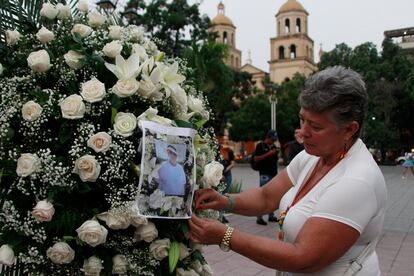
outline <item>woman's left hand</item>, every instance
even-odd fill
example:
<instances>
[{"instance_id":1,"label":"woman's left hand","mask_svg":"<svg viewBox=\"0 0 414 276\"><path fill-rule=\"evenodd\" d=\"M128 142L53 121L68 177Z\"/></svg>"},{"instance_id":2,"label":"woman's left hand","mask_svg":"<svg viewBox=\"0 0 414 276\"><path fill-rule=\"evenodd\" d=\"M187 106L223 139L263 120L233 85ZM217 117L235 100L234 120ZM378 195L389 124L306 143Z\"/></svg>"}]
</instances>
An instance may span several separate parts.
<instances>
[{"instance_id":1,"label":"woman's left hand","mask_svg":"<svg viewBox=\"0 0 414 276\"><path fill-rule=\"evenodd\" d=\"M189 221L190 231L190 240L196 243L209 245L212 244L220 244L224 236L227 226L215 220L211 219L203 218L198 218L194 213Z\"/></svg>"}]
</instances>

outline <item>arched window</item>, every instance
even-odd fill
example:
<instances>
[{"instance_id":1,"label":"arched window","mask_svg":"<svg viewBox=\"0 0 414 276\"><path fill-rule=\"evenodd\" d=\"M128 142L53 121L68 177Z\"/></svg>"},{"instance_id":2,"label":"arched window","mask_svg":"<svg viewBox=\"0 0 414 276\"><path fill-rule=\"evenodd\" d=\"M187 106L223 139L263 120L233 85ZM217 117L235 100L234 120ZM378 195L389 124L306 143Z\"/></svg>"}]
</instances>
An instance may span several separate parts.
<instances>
[{"instance_id":1,"label":"arched window","mask_svg":"<svg viewBox=\"0 0 414 276\"><path fill-rule=\"evenodd\" d=\"M236 68L240 67L239 60L237 56L236 58L235 67L238 67Z\"/></svg>"},{"instance_id":2,"label":"arched window","mask_svg":"<svg viewBox=\"0 0 414 276\"><path fill-rule=\"evenodd\" d=\"M223 43L226 44L228 43L227 33L225 30L223 33Z\"/></svg>"},{"instance_id":3,"label":"arched window","mask_svg":"<svg viewBox=\"0 0 414 276\"><path fill-rule=\"evenodd\" d=\"M310 46L306 45L306 56L309 58L311 58L310 54L309 47Z\"/></svg>"},{"instance_id":4,"label":"arched window","mask_svg":"<svg viewBox=\"0 0 414 276\"><path fill-rule=\"evenodd\" d=\"M284 51L285 53L285 48L282 46L280 46L278 50L279 52L279 59L284 59L285 58Z\"/></svg>"},{"instance_id":5,"label":"arched window","mask_svg":"<svg viewBox=\"0 0 414 276\"><path fill-rule=\"evenodd\" d=\"M281 35L282 31L281 33L281 24L279 19L278 24L278 35Z\"/></svg>"},{"instance_id":6,"label":"arched window","mask_svg":"<svg viewBox=\"0 0 414 276\"><path fill-rule=\"evenodd\" d=\"M296 20L296 32L300 32L299 33L301 32L301 20L302 19L298 18Z\"/></svg>"},{"instance_id":7,"label":"arched window","mask_svg":"<svg viewBox=\"0 0 414 276\"><path fill-rule=\"evenodd\" d=\"M290 58L292 59L296 58L296 47L293 43L290 47Z\"/></svg>"},{"instance_id":8,"label":"arched window","mask_svg":"<svg viewBox=\"0 0 414 276\"><path fill-rule=\"evenodd\" d=\"M231 33L231 46L234 46L234 33Z\"/></svg>"},{"instance_id":9,"label":"arched window","mask_svg":"<svg viewBox=\"0 0 414 276\"><path fill-rule=\"evenodd\" d=\"M285 33L290 33L290 21L288 17L286 20L285 18Z\"/></svg>"},{"instance_id":10,"label":"arched window","mask_svg":"<svg viewBox=\"0 0 414 276\"><path fill-rule=\"evenodd\" d=\"M290 80L291 79L287 77L283 80L286 82L289 82Z\"/></svg>"},{"instance_id":11,"label":"arched window","mask_svg":"<svg viewBox=\"0 0 414 276\"><path fill-rule=\"evenodd\" d=\"M231 55L231 66L234 66L234 57L235 56Z\"/></svg>"}]
</instances>

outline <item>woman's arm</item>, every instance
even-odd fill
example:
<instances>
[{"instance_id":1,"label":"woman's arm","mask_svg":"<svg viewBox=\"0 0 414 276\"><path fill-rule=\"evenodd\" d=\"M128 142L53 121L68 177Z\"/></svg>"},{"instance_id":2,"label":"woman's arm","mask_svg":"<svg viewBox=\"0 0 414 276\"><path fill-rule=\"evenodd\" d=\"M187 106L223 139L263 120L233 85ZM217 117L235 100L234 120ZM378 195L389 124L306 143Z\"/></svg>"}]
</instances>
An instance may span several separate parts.
<instances>
[{"instance_id":1,"label":"woman's arm","mask_svg":"<svg viewBox=\"0 0 414 276\"><path fill-rule=\"evenodd\" d=\"M225 172L230 171L235 165L235 161L233 160L231 160L229 166L226 168Z\"/></svg>"},{"instance_id":2,"label":"woman's arm","mask_svg":"<svg viewBox=\"0 0 414 276\"><path fill-rule=\"evenodd\" d=\"M309 273L319 271L339 258L353 245L359 236L359 232L355 229L343 223L324 218L309 218L298 235L294 243L285 242L274 239L262 237L243 232L235 229L230 241L230 248L234 251L256 262L268 267L284 271L304 273ZM223 238L226 226L213 220L201 219L193 216L189 223L191 228L190 237L195 243L210 244L219 244Z\"/></svg>"},{"instance_id":3,"label":"woman's arm","mask_svg":"<svg viewBox=\"0 0 414 276\"><path fill-rule=\"evenodd\" d=\"M243 215L252 216L268 213L278 209L280 201L284 194L292 187L292 183L289 178L286 169L284 169L276 176L272 179L264 186L250 189L238 194L232 194L234 202L234 209L231 211L234 213Z\"/></svg>"}]
</instances>

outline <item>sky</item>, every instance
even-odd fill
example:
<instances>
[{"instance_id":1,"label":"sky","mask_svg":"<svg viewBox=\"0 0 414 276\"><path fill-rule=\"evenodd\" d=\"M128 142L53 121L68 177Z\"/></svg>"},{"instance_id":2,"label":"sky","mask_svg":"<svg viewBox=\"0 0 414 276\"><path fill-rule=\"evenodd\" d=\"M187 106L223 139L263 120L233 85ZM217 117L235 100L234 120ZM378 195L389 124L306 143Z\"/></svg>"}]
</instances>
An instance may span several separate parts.
<instances>
[{"instance_id":1,"label":"sky","mask_svg":"<svg viewBox=\"0 0 414 276\"><path fill-rule=\"evenodd\" d=\"M343 42L352 48L368 41L376 44L379 51L384 37L383 31L408 27L414 27L414 0L298 0L309 13L308 20L308 34L314 42L315 58L318 62L318 54L321 43L324 51L330 51L338 44ZM236 48L242 51L242 65L245 64L250 50L253 65L267 72L269 71L268 61L270 60L270 38L276 37L276 20L275 16L279 9L287 0L222 0L225 6L225 15L231 19L236 27ZM208 15L212 20L217 14L217 6L220 0L201 0L200 13ZM189 3L200 2L196 0L188 0Z\"/></svg>"}]
</instances>

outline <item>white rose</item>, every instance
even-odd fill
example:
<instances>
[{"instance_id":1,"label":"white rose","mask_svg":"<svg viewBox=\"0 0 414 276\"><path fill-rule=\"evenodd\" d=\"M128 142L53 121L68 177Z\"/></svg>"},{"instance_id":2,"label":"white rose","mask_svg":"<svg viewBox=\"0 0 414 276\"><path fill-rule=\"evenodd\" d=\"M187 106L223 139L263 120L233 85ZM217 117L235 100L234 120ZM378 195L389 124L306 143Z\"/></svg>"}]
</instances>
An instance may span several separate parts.
<instances>
[{"instance_id":1,"label":"white rose","mask_svg":"<svg viewBox=\"0 0 414 276\"><path fill-rule=\"evenodd\" d=\"M36 206L33 209L32 214L34 218L38 221L45 222L51 221L52 218L55 212L54 206L49 202L46 200L42 200L38 202L37 202Z\"/></svg>"},{"instance_id":2,"label":"white rose","mask_svg":"<svg viewBox=\"0 0 414 276\"><path fill-rule=\"evenodd\" d=\"M7 45L13 45L17 43L21 37L21 34L16 30L6 30L6 33L5 31Z\"/></svg>"},{"instance_id":3,"label":"white rose","mask_svg":"<svg viewBox=\"0 0 414 276\"><path fill-rule=\"evenodd\" d=\"M118 212L108 211L110 212L105 212L97 215L97 217L101 220L105 221L105 222L110 229L116 230L125 229L129 227L130 223L130 221L128 213Z\"/></svg>"},{"instance_id":4,"label":"white rose","mask_svg":"<svg viewBox=\"0 0 414 276\"><path fill-rule=\"evenodd\" d=\"M48 52L45 50L41 50L34 52L30 53L27 59L28 65L34 72L45 72L49 70L51 66L50 62L50 58Z\"/></svg>"},{"instance_id":5,"label":"white rose","mask_svg":"<svg viewBox=\"0 0 414 276\"><path fill-rule=\"evenodd\" d=\"M203 103L201 99L194 97L190 95L188 98L188 105L189 109L195 112L201 113L201 112L203 109Z\"/></svg>"},{"instance_id":6,"label":"white rose","mask_svg":"<svg viewBox=\"0 0 414 276\"><path fill-rule=\"evenodd\" d=\"M111 144L112 140L111 136L108 133L104 132L98 132L89 138L86 144L96 152L106 152L109 148Z\"/></svg>"},{"instance_id":7,"label":"white rose","mask_svg":"<svg viewBox=\"0 0 414 276\"><path fill-rule=\"evenodd\" d=\"M161 261L163 259L168 256L170 247L170 240L167 238L163 239L160 239L155 241L150 244L149 249L150 253L152 254L154 258Z\"/></svg>"},{"instance_id":8,"label":"white rose","mask_svg":"<svg viewBox=\"0 0 414 276\"><path fill-rule=\"evenodd\" d=\"M86 25L82 24L75 24L71 30L72 35L76 34L75 33L79 34L80 37L84 38L90 35L92 32L93 31L92 28Z\"/></svg>"},{"instance_id":9,"label":"white rose","mask_svg":"<svg viewBox=\"0 0 414 276\"><path fill-rule=\"evenodd\" d=\"M43 109L39 104L33 101L29 101L22 106L22 111L21 109L23 119L27 121L33 121L40 117L42 113Z\"/></svg>"},{"instance_id":10,"label":"white rose","mask_svg":"<svg viewBox=\"0 0 414 276\"><path fill-rule=\"evenodd\" d=\"M112 88L114 93L118 96L122 98L128 97L133 95L138 91L139 87L139 83L135 78L132 78L128 79L124 79L118 80L116 84Z\"/></svg>"},{"instance_id":11,"label":"white rose","mask_svg":"<svg viewBox=\"0 0 414 276\"><path fill-rule=\"evenodd\" d=\"M142 41L144 38L144 33L145 31L143 27L141 26L130 25L130 29L129 37L131 41L138 42Z\"/></svg>"},{"instance_id":12,"label":"white rose","mask_svg":"<svg viewBox=\"0 0 414 276\"><path fill-rule=\"evenodd\" d=\"M77 229L76 230L80 239L88 244L93 247L94 247L100 244L105 243L108 232L108 231L104 226L100 225L98 221L94 220L87 220Z\"/></svg>"},{"instance_id":13,"label":"white rose","mask_svg":"<svg viewBox=\"0 0 414 276\"><path fill-rule=\"evenodd\" d=\"M81 62L81 61L84 57L83 55L78 52L71 50L69 50L64 56L65 61L67 65L73 69L79 69L83 66Z\"/></svg>"},{"instance_id":14,"label":"white rose","mask_svg":"<svg viewBox=\"0 0 414 276\"><path fill-rule=\"evenodd\" d=\"M200 275L203 276L212 276L214 272L211 267L207 264L204 264L203 267L203 269Z\"/></svg>"},{"instance_id":15,"label":"white rose","mask_svg":"<svg viewBox=\"0 0 414 276\"><path fill-rule=\"evenodd\" d=\"M129 269L129 264L125 256L123 255L117 254L119 255L115 255L112 259L113 264L112 269L112 273L115 274L126 274L128 269Z\"/></svg>"},{"instance_id":16,"label":"white rose","mask_svg":"<svg viewBox=\"0 0 414 276\"><path fill-rule=\"evenodd\" d=\"M23 153L17 161L17 166L16 171L17 175L22 177L26 177L33 173L37 170L40 165L40 161L36 154L27 153Z\"/></svg>"},{"instance_id":17,"label":"white rose","mask_svg":"<svg viewBox=\"0 0 414 276\"><path fill-rule=\"evenodd\" d=\"M78 174L83 182L95 182L96 180L99 176L101 168L99 163L97 161L94 156L88 155L84 155L76 160L75 163L74 173Z\"/></svg>"},{"instance_id":18,"label":"white rose","mask_svg":"<svg viewBox=\"0 0 414 276\"><path fill-rule=\"evenodd\" d=\"M132 225L136 227L140 227L139 226L148 224L148 221L146 217L142 215L139 214L139 212L137 204L133 203L130 208L129 211L130 220L131 224Z\"/></svg>"},{"instance_id":19,"label":"white rose","mask_svg":"<svg viewBox=\"0 0 414 276\"><path fill-rule=\"evenodd\" d=\"M77 9L81 12L85 13L88 12L88 1L86 0L79 0L78 4L77 5Z\"/></svg>"},{"instance_id":20,"label":"white rose","mask_svg":"<svg viewBox=\"0 0 414 276\"><path fill-rule=\"evenodd\" d=\"M0 247L0 264L4 265L11 266L15 263L15 257L13 249L9 246L10 245L5 244Z\"/></svg>"},{"instance_id":21,"label":"white rose","mask_svg":"<svg viewBox=\"0 0 414 276\"><path fill-rule=\"evenodd\" d=\"M45 4L44 2L40 11L40 16L45 17L51 20L55 19L58 13L58 11L53 4L46 2Z\"/></svg>"},{"instance_id":22,"label":"white rose","mask_svg":"<svg viewBox=\"0 0 414 276\"><path fill-rule=\"evenodd\" d=\"M182 260L188 257L190 254L191 253L189 248L185 245L182 243L180 243L179 246L180 254L179 259Z\"/></svg>"},{"instance_id":23,"label":"white rose","mask_svg":"<svg viewBox=\"0 0 414 276\"><path fill-rule=\"evenodd\" d=\"M141 45L136 43L132 45L132 52L136 54L140 57L141 60L147 60L148 58L148 54L147 56L146 49Z\"/></svg>"},{"instance_id":24,"label":"white rose","mask_svg":"<svg viewBox=\"0 0 414 276\"><path fill-rule=\"evenodd\" d=\"M224 168L223 165L216 161L213 161L206 165L205 164L203 177L204 183L204 188L216 187L219 184L222 177Z\"/></svg>"},{"instance_id":25,"label":"white rose","mask_svg":"<svg viewBox=\"0 0 414 276\"><path fill-rule=\"evenodd\" d=\"M134 240L137 241L141 241L143 240L149 243L150 242L151 242L156 238L158 237L158 231L156 228L155 224L151 222L149 222L145 225L142 225L138 226L134 234Z\"/></svg>"},{"instance_id":26,"label":"white rose","mask_svg":"<svg viewBox=\"0 0 414 276\"><path fill-rule=\"evenodd\" d=\"M36 36L37 38L40 42L45 44L53 40L55 36L53 35L55 34L43 26L37 33Z\"/></svg>"},{"instance_id":27,"label":"white rose","mask_svg":"<svg viewBox=\"0 0 414 276\"><path fill-rule=\"evenodd\" d=\"M173 104L177 110L177 113L186 113L187 111L187 96L185 90L178 86L171 94L171 99Z\"/></svg>"},{"instance_id":28,"label":"white rose","mask_svg":"<svg viewBox=\"0 0 414 276\"><path fill-rule=\"evenodd\" d=\"M47 250L46 254L48 258L50 258L53 263L60 264L67 264L73 261L73 260L75 256L75 252L67 243L63 242L57 242L51 247Z\"/></svg>"},{"instance_id":29,"label":"white rose","mask_svg":"<svg viewBox=\"0 0 414 276\"><path fill-rule=\"evenodd\" d=\"M85 105L82 100L82 97L74 94L65 98L60 104L62 115L63 118L70 119L78 119L83 117L85 112Z\"/></svg>"},{"instance_id":30,"label":"white rose","mask_svg":"<svg viewBox=\"0 0 414 276\"><path fill-rule=\"evenodd\" d=\"M121 39L121 35L123 28L123 27L115 25L113 25L108 27L109 31L109 33L108 35L110 39L115 40L119 40Z\"/></svg>"},{"instance_id":31,"label":"white rose","mask_svg":"<svg viewBox=\"0 0 414 276\"><path fill-rule=\"evenodd\" d=\"M88 13L88 24L92 27L98 27L104 24L106 20L106 17L100 13L96 10L91 11L93 12Z\"/></svg>"},{"instance_id":32,"label":"white rose","mask_svg":"<svg viewBox=\"0 0 414 276\"><path fill-rule=\"evenodd\" d=\"M132 135L137 125L137 120L134 114L130 113L119 112L115 117L114 122L114 132L124 137L127 137Z\"/></svg>"},{"instance_id":33,"label":"white rose","mask_svg":"<svg viewBox=\"0 0 414 276\"><path fill-rule=\"evenodd\" d=\"M102 101L105 96L106 92L105 88L105 84L101 82L97 79L95 77L90 80L84 83L82 83L81 88L81 93L80 93L85 101L92 103Z\"/></svg>"},{"instance_id":34,"label":"white rose","mask_svg":"<svg viewBox=\"0 0 414 276\"><path fill-rule=\"evenodd\" d=\"M4 68L2 64L0 62L0 76L3 74Z\"/></svg>"},{"instance_id":35,"label":"white rose","mask_svg":"<svg viewBox=\"0 0 414 276\"><path fill-rule=\"evenodd\" d=\"M106 44L103 49L104 54L109 57L112 58L114 58L121 53L123 47L119 40L115 40L111 42Z\"/></svg>"},{"instance_id":36,"label":"white rose","mask_svg":"<svg viewBox=\"0 0 414 276\"><path fill-rule=\"evenodd\" d=\"M86 260L84 260L83 269L83 273L84 271L85 275L99 276L102 269L104 268L102 264L102 260L95 256L92 256Z\"/></svg>"},{"instance_id":37,"label":"white rose","mask_svg":"<svg viewBox=\"0 0 414 276\"><path fill-rule=\"evenodd\" d=\"M155 93L159 91L159 87L158 87L154 84L150 78L146 77L144 77L144 78L140 80L139 91L138 89L138 94L145 98L147 98L151 97L153 93ZM162 97L161 98L162 100Z\"/></svg>"},{"instance_id":38,"label":"white rose","mask_svg":"<svg viewBox=\"0 0 414 276\"><path fill-rule=\"evenodd\" d=\"M57 18L63 20L71 17L71 10L69 5L63 5L62 3L58 3L56 6L56 8L58 11L58 13Z\"/></svg>"},{"instance_id":39,"label":"white rose","mask_svg":"<svg viewBox=\"0 0 414 276\"><path fill-rule=\"evenodd\" d=\"M198 276L199 274L192 269L186 270L185 270L182 268L177 268L176 272L176 276Z\"/></svg>"}]
</instances>

